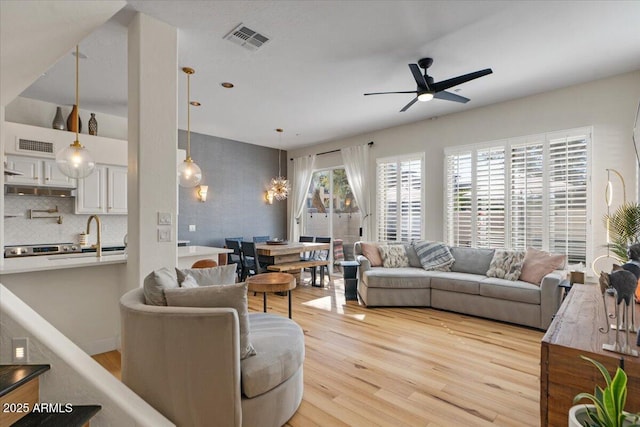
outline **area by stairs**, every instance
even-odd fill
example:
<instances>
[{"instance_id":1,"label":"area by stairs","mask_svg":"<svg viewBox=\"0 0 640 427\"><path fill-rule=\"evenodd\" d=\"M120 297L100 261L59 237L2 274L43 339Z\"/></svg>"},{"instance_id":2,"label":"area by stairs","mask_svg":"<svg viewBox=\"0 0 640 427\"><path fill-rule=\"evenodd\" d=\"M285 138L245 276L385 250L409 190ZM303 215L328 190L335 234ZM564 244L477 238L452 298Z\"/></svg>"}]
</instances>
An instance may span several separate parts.
<instances>
[{"instance_id":1,"label":"area by stairs","mask_svg":"<svg viewBox=\"0 0 640 427\"><path fill-rule=\"evenodd\" d=\"M81 427L90 425L90 419L102 408L98 405L74 405L68 402L40 402L39 391L39 376L51 369L49 365L0 365L0 427L58 427L62 426L69 427Z\"/></svg>"}]
</instances>

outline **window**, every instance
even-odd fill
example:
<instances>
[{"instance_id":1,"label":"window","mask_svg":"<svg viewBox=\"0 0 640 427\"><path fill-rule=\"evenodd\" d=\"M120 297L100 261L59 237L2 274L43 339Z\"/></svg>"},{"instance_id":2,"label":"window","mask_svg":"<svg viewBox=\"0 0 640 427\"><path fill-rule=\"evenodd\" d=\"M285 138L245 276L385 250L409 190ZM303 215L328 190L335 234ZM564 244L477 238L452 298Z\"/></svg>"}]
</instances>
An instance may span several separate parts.
<instances>
[{"instance_id":1,"label":"window","mask_svg":"<svg viewBox=\"0 0 640 427\"><path fill-rule=\"evenodd\" d=\"M378 240L385 241L409 241L422 238L423 206L423 173L423 157L421 153L404 157L377 159L377 228Z\"/></svg>"},{"instance_id":2,"label":"window","mask_svg":"<svg viewBox=\"0 0 640 427\"><path fill-rule=\"evenodd\" d=\"M514 249L538 248L552 252L567 254L570 263L587 262L587 228L588 220L587 203L589 167L588 152L591 136L590 129L577 129L558 133L532 136L471 146L450 148L445 154L446 185L445 224L446 241L451 245L491 248L504 247Z\"/></svg>"}]
</instances>

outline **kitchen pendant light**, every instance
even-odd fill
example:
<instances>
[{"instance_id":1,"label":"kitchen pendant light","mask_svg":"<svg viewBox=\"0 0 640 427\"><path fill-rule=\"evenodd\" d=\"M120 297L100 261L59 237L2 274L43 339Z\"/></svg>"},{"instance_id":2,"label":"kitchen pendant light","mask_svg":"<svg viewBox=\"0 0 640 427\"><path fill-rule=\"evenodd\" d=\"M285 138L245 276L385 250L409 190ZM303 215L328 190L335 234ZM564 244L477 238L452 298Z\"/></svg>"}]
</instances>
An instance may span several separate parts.
<instances>
[{"instance_id":1,"label":"kitchen pendant light","mask_svg":"<svg viewBox=\"0 0 640 427\"><path fill-rule=\"evenodd\" d=\"M95 164L89 152L79 141L79 103L79 60L80 54L78 45L76 45L76 50L75 55L76 59L75 104L77 113L75 116L76 121L75 132L75 141L67 147L59 151L56 155L56 162L59 169L63 174L71 178L83 178L89 176L95 168Z\"/></svg>"},{"instance_id":2,"label":"kitchen pendant light","mask_svg":"<svg viewBox=\"0 0 640 427\"><path fill-rule=\"evenodd\" d=\"M201 182L202 174L200 167L192 160L190 150L190 105L199 106L201 103L190 101L190 76L195 73L194 69L187 67L182 68L183 72L187 74L187 136L187 149L186 158L180 165L179 164L177 170L180 187L191 188L196 186Z\"/></svg>"},{"instance_id":3,"label":"kitchen pendant light","mask_svg":"<svg viewBox=\"0 0 640 427\"><path fill-rule=\"evenodd\" d=\"M278 157L279 165L278 176L271 180L271 186L270 190L274 198L279 201L285 200L287 198L290 187L287 179L281 175L281 169L281 137L283 129L279 128L275 131L279 133L279 142Z\"/></svg>"}]
</instances>

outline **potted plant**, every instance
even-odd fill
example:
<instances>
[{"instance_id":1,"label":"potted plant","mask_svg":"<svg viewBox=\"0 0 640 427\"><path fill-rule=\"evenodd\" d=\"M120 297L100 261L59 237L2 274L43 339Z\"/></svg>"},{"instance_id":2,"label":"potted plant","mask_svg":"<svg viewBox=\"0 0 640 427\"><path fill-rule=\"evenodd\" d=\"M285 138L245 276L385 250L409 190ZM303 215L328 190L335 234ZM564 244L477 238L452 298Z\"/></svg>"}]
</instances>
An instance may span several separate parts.
<instances>
[{"instance_id":1,"label":"potted plant","mask_svg":"<svg viewBox=\"0 0 640 427\"><path fill-rule=\"evenodd\" d=\"M640 204L632 202L625 202L612 214L605 215L603 219L610 235L610 249L622 263L628 260L627 250L629 246L640 241Z\"/></svg>"},{"instance_id":2,"label":"potted plant","mask_svg":"<svg viewBox=\"0 0 640 427\"><path fill-rule=\"evenodd\" d=\"M602 388L596 384L594 394L586 393L580 393L574 397L574 404L584 398L590 400L593 404L581 404L573 406L569 412L569 427L640 427L640 414L630 414L624 410L627 394L627 374L618 366L613 380L605 367L600 362L584 356L580 357L595 365L605 379L606 387Z\"/></svg>"}]
</instances>

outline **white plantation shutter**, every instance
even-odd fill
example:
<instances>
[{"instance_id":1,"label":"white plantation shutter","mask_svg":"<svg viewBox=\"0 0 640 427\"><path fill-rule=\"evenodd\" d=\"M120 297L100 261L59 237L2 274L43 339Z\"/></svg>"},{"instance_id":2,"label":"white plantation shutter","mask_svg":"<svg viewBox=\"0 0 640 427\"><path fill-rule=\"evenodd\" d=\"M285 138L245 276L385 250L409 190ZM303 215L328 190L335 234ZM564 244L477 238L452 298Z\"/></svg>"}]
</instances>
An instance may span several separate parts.
<instances>
[{"instance_id":1,"label":"white plantation shutter","mask_svg":"<svg viewBox=\"0 0 640 427\"><path fill-rule=\"evenodd\" d=\"M536 136L448 149L445 155L446 181L445 228L446 242L452 245L497 248L524 249L531 247L567 255L570 263L586 262L590 251L587 243L589 166L588 150L590 143L590 128Z\"/></svg>"},{"instance_id":2,"label":"white plantation shutter","mask_svg":"<svg viewBox=\"0 0 640 427\"><path fill-rule=\"evenodd\" d=\"M493 147L486 149L478 150L476 158L476 215L476 235L474 247L489 248L504 247L505 240L505 147Z\"/></svg>"},{"instance_id":3,"label":"white plantation shutter","mask_svg":"<svg viewBox=\"0 0 640 427\"><path fill-rule=\"evenodd\" d=\"M459 246L472 246L472 220L473 216L472 209L473 194L472 181L472 153L469 151L453 155L447 156L446 161L446 232L447 236L446 240L452 245Z\"/></svg>"},{"instance_id":4,"label":"white plantation shutter","mask_svg":"<svg viewBox=\"0 0 640 427\"><path fill-rule=\"evenodd\" d=\"M378 240L385 241L410 241L414 239L420 239L422 234L423 209L422 194L422 169L423 159L421 155L415 155L408 157L389 159L380 159L377 163L377 208Z\"/></svg>"}]
</instances>

